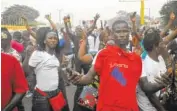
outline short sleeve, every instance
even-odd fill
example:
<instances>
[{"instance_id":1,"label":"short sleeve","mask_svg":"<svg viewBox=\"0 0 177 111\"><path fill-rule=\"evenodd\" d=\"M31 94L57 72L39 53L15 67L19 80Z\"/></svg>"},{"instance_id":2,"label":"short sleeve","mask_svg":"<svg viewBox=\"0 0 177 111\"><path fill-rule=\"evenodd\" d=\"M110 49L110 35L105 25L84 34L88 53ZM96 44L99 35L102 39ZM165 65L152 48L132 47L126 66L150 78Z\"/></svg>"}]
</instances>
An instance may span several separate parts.
<instances>
[{"instance_id":1,"label":"short sleeve","mask_svg":"<svg viewBox=\"0 0 177 111\"><path fill-rule=\"evenodd\" d=\"M26 93L24 92L28 91L28 84L26 79L25 76L24 72L19 62L15 59L14 60L13 75L13 81L12 86L13 84L13 91L16 93Z\"/></svg>"},{"instance_id":2,"label":"short sleeve","mask_svg":"<svg viewBox=\"0 0 177 111\"><path fill-rule=\"evenodd\" d=\"M145 67L142 61L142 70L141 77L146 77L147 75L145 69Z\"/></svg>"},{"instance_id":3,"label":"short sleeve","mask_svg":"<svg viewBox=\"0 0 177 111\"><path fill-rule=\"evenodd\" d=\"M94 66L94 70L99 74L101 73L103 62L103 55L102 57L103 51L105 49L101 50L96 54L96 55L93 60L92 65Z\"/></svg>"},{"instance_id":4,"label":"short sleeve","mask_svg":"<svg viewBox=\"0 0 177 111\"><path fill-rule=\"evenodd\" d=\"M29 66L34 67L35 67L41 62L43 57L42 56L42 52L38 51L34 51L31 56L29 60Z\"/></svg>"}]
</instances>

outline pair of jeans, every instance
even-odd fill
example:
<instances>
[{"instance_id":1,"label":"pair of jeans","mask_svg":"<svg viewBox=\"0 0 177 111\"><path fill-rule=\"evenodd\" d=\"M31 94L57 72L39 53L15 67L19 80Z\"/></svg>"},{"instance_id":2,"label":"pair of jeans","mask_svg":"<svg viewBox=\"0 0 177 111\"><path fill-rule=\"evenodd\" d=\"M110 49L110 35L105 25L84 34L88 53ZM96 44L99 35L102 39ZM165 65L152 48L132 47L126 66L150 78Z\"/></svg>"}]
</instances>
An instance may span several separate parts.
<instances>
[{"instance_id":1,"label":"pair of jeans","mask_svg":"<svg viewBox=\"0 0 177 111\"><path fill-rule=\"evenodd\" d=\"M53 111L51 106L49 102L47 97L43 96L40 94L35 90L33 95L32 104L32 111ZM56 96L58 91L56 90L57 91L46 92L49 96L50 97Z\"/></svg>"},{"instance_id":2,"label":"pair of jeans","mask_svg":"<svg viewBox=\"0 0 177 111\"><path fill-rule=\"evenodd\" d=\"M32 102L32 111L53 111L53 110L49 102L47 97L43 96L40 94L35 90L34 90ZM48 94L50 98L56 96L58 94L59 90L55 90L55 91L48 92L44 92ZM69 111L69 107L68 104L61 110L64 111Z\"/></svg>"}]
</instances>

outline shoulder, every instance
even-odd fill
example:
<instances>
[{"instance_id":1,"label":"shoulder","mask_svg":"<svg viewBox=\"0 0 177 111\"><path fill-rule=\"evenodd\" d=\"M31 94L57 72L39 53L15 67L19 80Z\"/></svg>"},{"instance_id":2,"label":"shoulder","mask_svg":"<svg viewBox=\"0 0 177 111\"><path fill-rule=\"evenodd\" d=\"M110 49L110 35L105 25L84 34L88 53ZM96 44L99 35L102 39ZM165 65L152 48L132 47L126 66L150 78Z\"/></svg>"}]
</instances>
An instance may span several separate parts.
<instances>
[{"instance_id":1,"label":"shoulder","mask_svg":"<svg viewBox=\"0 0 177 111\"><path fill-rule=\"evenodd\" d=\"M7 61L8 63L8 60L11 64L14 63L18 62L18 60L13 56L8 54L2 53L1 52L1 56L3 61Z\"/></svg>"},{"instance_id":2,"label":"shoulder","mask_svg":"<svg viewBox=\"0 0 177 111\"><path fill-rule=\"evenodd\" d=\"M96 53L92 62L92 65L94 65L97 59L97 58L101 58L105 56L106 54L106 48L99 50L97 54Z\"/></svg>"},{"instance_id":3,"label":"shoulder","mask_svg":"<svg viewBox=\"0 0 177 111\"><path fill-rule=\"evenodd\" d=\"M129 54L130 58L136 61L139 60L137 61L142 61L142 59L140 55L139 55L134 52L130 52Z\"/></svg>"},{"instance_id":4,"label":"shoulder","mask_svg":"<svg viewBox=\"0 0 177 111\"><path fill-rule=\"evenodd\" d=\"M40 51L36 50L31 54L34 56L44 56L45 55L45 51Z\"/></svg>"}]
</instances>

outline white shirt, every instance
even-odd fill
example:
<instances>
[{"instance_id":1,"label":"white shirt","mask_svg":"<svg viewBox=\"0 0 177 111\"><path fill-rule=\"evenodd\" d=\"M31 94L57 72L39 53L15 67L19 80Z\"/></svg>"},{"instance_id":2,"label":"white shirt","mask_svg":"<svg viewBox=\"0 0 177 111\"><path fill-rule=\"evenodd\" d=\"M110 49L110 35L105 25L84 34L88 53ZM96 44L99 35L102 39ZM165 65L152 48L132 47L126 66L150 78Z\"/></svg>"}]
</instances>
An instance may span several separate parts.
<instances>
[{"instance_id":1,"label":"white shirt","mask_svg":"<svg viewBox=\"0 0 177 111\"><path fill-rule=\"evenodd\" d=\"M152 83L155 83L155 80L154 80L156 76L160 77L160 74L163 74L167 71L164 59L163 60L162 56L160 56L158 57L159 61L160 62L157 62L152 59L147 55L147 56L144 61L144 66L148 81Z\"/></svg>"},{"instance_id":2,"label":"white shirt","mask_svg":"<svg viewBox=\"0 0 177 111\"><path fill-rule=\"evenodd\" d=\"M31 67L35 67L34 72L35 70L37 85L36 83L36 87L43 91L52 91L57 89L58 88L58 84L59 80L58 73L59 62L55 55L51 55L44 51L34 51L31 57L30 56L29 64Z\"/></svg>"},{"instance_id":3,"label":"white shirt","mask_svg":"<svg viewBox=\"0 0 177 111\"><path fill-rule=\"evenodd\" d=\"M161 72L163 74L167 71L165 63L162 57L163 56L159 56L159 58L158 56L159 62L157 62L153 60L147 55L148 56L144 59L143 64L143 68L141 77L147 77L148 82L155 83L155 80L154 80L156 76L160 76ZM138 104L141 109L143 109L143 111L156 111L156 110L151 103L145 94L142 90L138 84L137 89L137 98ZM159 96L160 92L157 92L156 95Z\"/></svg>"},{"instance_id":4,"label":"white shirt","mask_svg":"<svg viewBox=\"0 0 177 111\"><path fill-rule=\"evenodd\" d=\"M90 36L88 36L88 40L89 48L89 52L93 52L93 51L97 52L99 48L99 37L97 35L96 40L94 44L94 37Z\"/></svg>"},{"instance_id":5,"label":"white shirt","mask_svg":"<svg viewBox=\"0 0 177 111\"><path fill-rule=\"evenodd\" d=\"M136 90L137 98L138 106L144 111L158 111L156 109L151 103L146 95L144 91L143 92L141 88L138 83ZM144 77L146 77L146 73L144 67L144 62L142 62L142 69L143 67L142 72L141 78Z\"/></svg>"}]
</instances>

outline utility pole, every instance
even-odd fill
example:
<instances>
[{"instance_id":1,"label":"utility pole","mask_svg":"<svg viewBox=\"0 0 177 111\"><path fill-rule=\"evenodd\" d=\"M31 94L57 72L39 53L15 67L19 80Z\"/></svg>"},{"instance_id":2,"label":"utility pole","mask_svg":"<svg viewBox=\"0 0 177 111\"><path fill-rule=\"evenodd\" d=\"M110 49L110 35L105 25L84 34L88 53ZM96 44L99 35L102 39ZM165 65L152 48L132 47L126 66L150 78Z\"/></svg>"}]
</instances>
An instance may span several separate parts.
<instances>
[{"instance_id":1,"label":"utility pole","mask_svg":"<svg viewBox=\"0 0 177 111\"><path fill-rule=\"evenodd\" d=\"M59 11L59 23L61 26L62 21L61 23L61 12L64 10L62 9L57 10Z\"/></svg>"}]
</instances>

